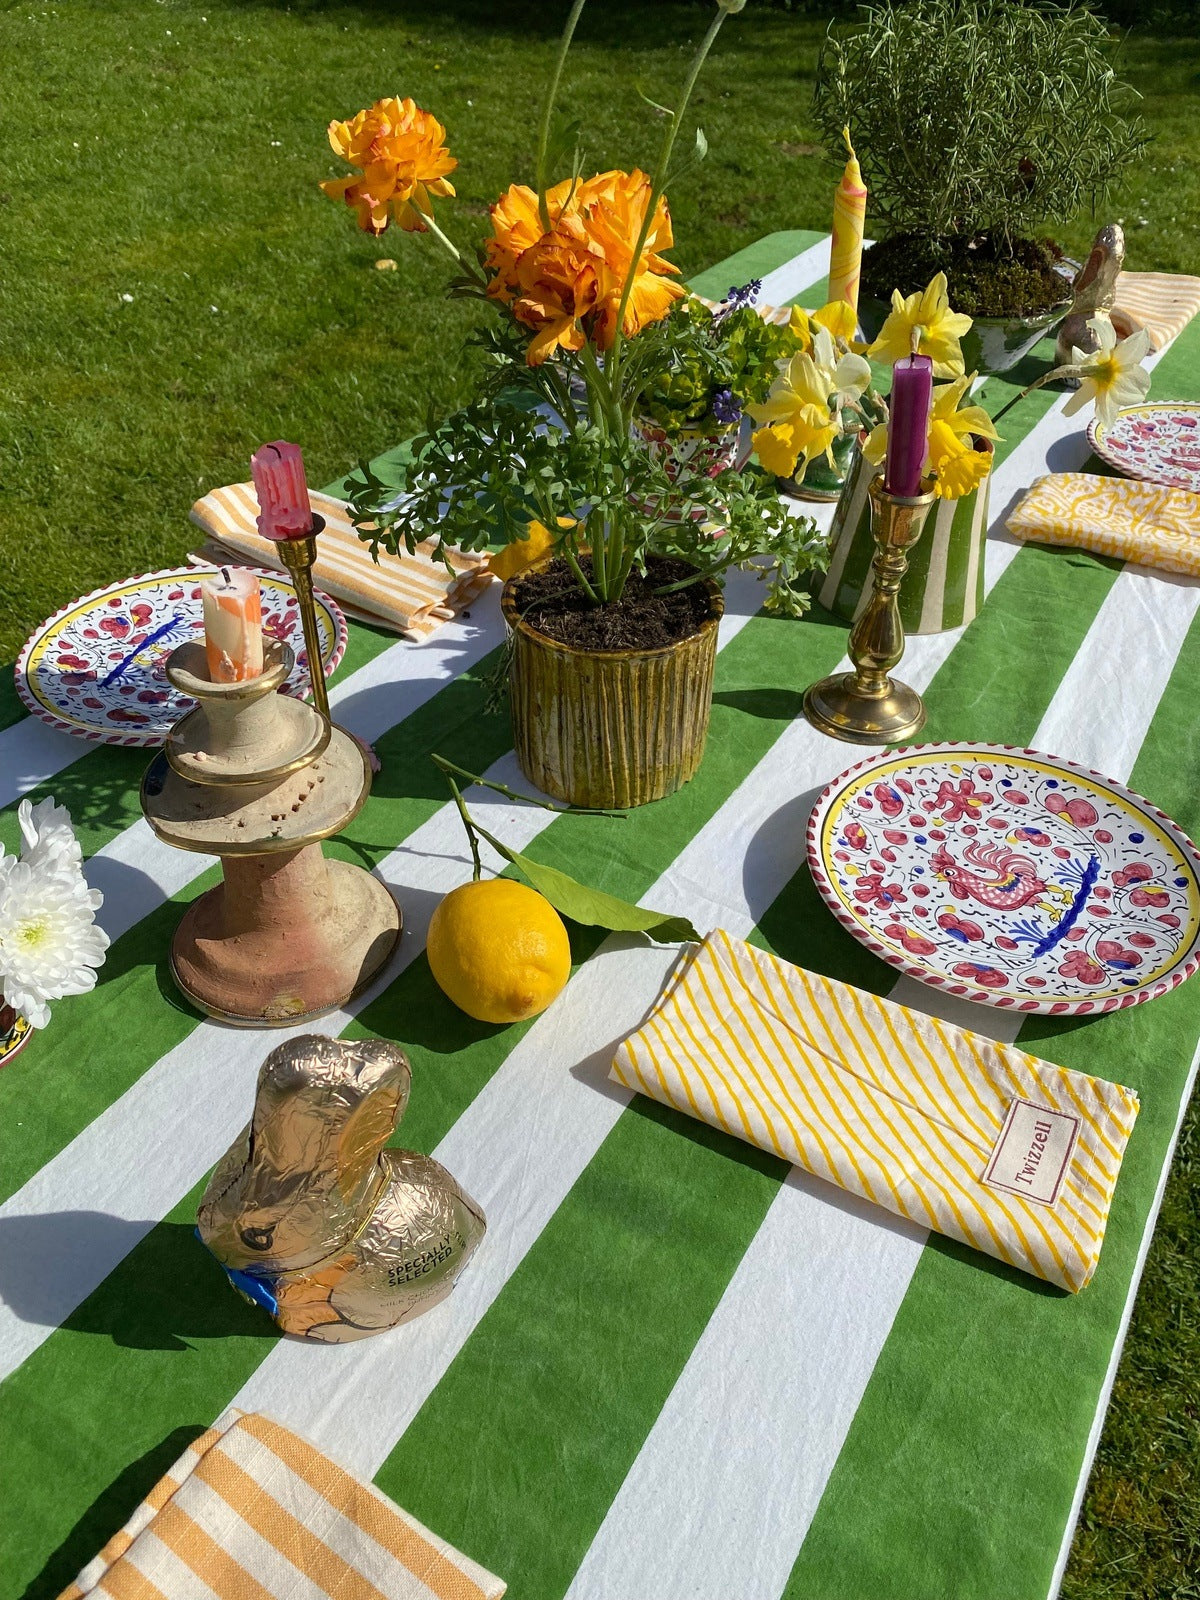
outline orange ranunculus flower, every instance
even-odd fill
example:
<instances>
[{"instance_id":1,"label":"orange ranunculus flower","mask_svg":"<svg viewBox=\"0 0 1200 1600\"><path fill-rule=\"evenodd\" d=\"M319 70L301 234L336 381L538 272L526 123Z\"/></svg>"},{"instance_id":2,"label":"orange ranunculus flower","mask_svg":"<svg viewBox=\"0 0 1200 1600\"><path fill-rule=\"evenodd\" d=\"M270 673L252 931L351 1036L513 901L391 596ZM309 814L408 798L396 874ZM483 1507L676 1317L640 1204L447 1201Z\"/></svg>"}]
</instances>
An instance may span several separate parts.
<instances>
[{"instance_id":1,"label":"orange ranunculus flower","mask_svg":"<svg viewBox=\"0 0 1200 1600\"><path fill-rule=\"evenodd\" d=\"M521 255L516 265L516 294L511 306L518 321L537 331L525 354L528 366L538 366L556 349L580 350L586 340L582 321L594 312L599 291L597 264L579 230L564 219L559 227L544 235Z\"/></svg>"},{"instance_id":2,"label":"orange ranunculus flower","mask_svg":"<svg viewBox=\"0 0 1200 1600\"><path fill-rule=\"evenodd\" d=\"M541 240L543 232L536 191L524 185L513 183L490 209L494 236L485 245L486 262L493 275L488 287L488 295L510 302L519 291L517 265L521 256ZM548 213L553 227L559 220L565 208L571 213L577 212L584 185L566 180L548 189L546 197Z\"/></svg>"},{"instance_id":3,"label":"orange ranunculus flower","mask_svg":"<svg viewBox=\"0 0 1200 1600\"><path fill-rule=\"evenodd\" d=\"M445 129L432 115L417 107L413 100L390 97L359 113L349 122L331 121L328 131L331 146L340 157L359 169L361 175L323 182L319 187L332 198L344 200L356 209L360 228L377 235L385 231L392 216L405 231L424 231L423 215L432 215L431 196L452 195L456 192L446 177L458 164L445 148Z\"/></svg>"},{"instance_id":4,"label":"orange ranunculus flower","mask_svg":"<svg viewBox=\"0 0 1200 1600\"><path fill-rule=\"evenodd\" d=\"M580 349L586 337L600 350L612 347L617 311L649 195L650 181L640 170L629 173L613 170L577 183L563 182L546 192L551 231L543 234L536 193L524 185L513 185L491 209L493 236L485 250L492 277L487 293L511 303L518 320L538 331L526 358L536 366L556 348ZM643 249L623 321L626 336L663 317L684 290L666 278L678 271L659 253L673 243L666 200L660 199Z\"/></svg>"},{"instance_id":5,"label":"orange ranunculus flower","mask_svg":"<svg viewBox=\"0 0 1200 1600\"><path fill-rule=\"evenodd\" d=\"M594 187L586 212L588 233L594 249L603 257L600 303L590 336L601 350L610 348L616 331L616 319L622 291L645 214L651 187L650 177L636 169L630 173L611 171L591 180ZM666 197L660 197L638 263L621 330L624 336L633 336L643 327L664 317L685 290L665 276L677 274L678 268L664 259L661 252L674 244Z\"/></svg>"}]
</instances>

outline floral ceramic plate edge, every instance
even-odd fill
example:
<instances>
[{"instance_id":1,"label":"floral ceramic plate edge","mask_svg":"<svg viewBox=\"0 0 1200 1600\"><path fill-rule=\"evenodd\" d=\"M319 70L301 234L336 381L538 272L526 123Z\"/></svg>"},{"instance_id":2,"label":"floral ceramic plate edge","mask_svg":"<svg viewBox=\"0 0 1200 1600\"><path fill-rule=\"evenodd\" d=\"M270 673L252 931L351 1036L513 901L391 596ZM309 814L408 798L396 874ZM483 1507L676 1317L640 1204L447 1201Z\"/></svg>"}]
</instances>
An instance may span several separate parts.
<instances>
[{"instance_id":1,"label":"floral ceramic plate edge","mask_svg":"<svg viewBox=\"0 0 1200 1600\"><path fill-rule=\"evenodd\" d=\"M1094 452L1123 475L1163 486L1200 491L1200 405L1183 402L1158 402L1122 409L1111 426L1094 417L1088 428L1088 440ZM1183 459L1174 458L1166 453L1174 446L1182 452Z\"/></svg>"},{"instance_id":2,"label":"floral ceramic plate edge","mask_svg":"<svg viewBox=\"0 0 1200 1600\"><path fill-rule=\"evenodd\" d=\"M217 569L207 563L137 575L105 586L73 600L35 629L23 646L14 671L15 687L25 708L52 728L94 742L149 748L163 744L168 725L192 705L164 680L160 667L175 646L202 629L199 610L183 619L175 614L176 605L188 603L184 592ZM282 615L297 606L295 589L286 574L251 567L263 584L264 628L292 644L299 661L283 692L310 696L298 608L285 622ZM107 658L93 659L102 645L135 644L126 661L131 665L138 653L150 652L154 667L148 674L144 658L139 678L129 680L116 692L148 703L121 727L100 719L124 713L120 705L107 706L101 697L110 685L95 680ZM318 629L324 644L324 669L327 677L334 672L345 654L349 634L344 613L330 597L316 590ZM73 621L81 626L102 601L114 609L92 631L96 644L76 640L72 651L69 630ZM58 647L57 674L45 673L40 694L37 685L44 655L53 645ZM82 695L78 705L60 704L51 687L56 676L59 685ZM110 625L113 631L111 640L101 640L98 628ZM139 626L146 630L139 644L136 631ZM164 707L163 715L149 707Z\"/></svg>"},{"instance_id":3,"label":"floral ceramic plate edge","mask_svg":"<svg viewBox=\"0 0 1200 1600\"><path fill-rule=\"evenodd\" d=\"M1095 1015L1147 1001L1170 991L1200 969L1200 853L1178 826L1151 802L1111 779L1064 758L1017 747L967 743L945 743L886 750L842 772L822 792L813 807L807 826L807 857L815 884L833 915L856 939L893 968L930 986L972 1001L1029 1013ZM960 776L956 786L961 795L972 789L975 776L990 784L995 767L1022 773L1022 788L1035 789L1035 784L1024 781L1024 774L1059 773L1062 778L1043 778L1049 796L1059 803L1047 809L1077 832L1095 830L1096 840L1114 849L1134 841L1134 855L1153 854L1156 845L1166 845L1179 859L1170 890L1154 882L1152 870L1145 862L1135 861L1111 871L1112 885L1146 916L1153 916L1168 929L1155 931L1167 943L1178 933L1174 949L1168 948L1166 962L1147 979L1120 977L1126 988L1102 994L1035 993L1029 984L1022 993L1018 973L1007 983L998 971L994 975L1008 992L1000 994L982 985L992 968L967 962L956 963L957 970L907 960L895 941L905 934L901 926L874 928L869 919L869 906L849 907L832 880L838 869L826 859L827 825L838 802L854 793L860 804L874 771L890 777L939 768L975 767L967 781ZM1082 875L1083 889L1070 916L1059 914L1064 933L1055 931L1050 944L1084 938L1084 925L1073 926L1098 885L1105 901L1092 900L1087 909L1109 915L1118 908L1112 890L1099 875L1096 856ZM1099 924L1093 932L1109 933L1117 972L1132 970L1156 940L1143 932L1135 939L1118 917L1117 923ZM1096 825L1104 819L1080 793L1067 800L1061 779L1076 780L1075 788L1112 803L1115 816L1136 827L1122 841ZM952 899L935 921L959 940L987 939L987 933L972 919L960 915ZM890 850L894 867L866 856L863 863L882 868L880 892L891 891L885 914L895 923L902 913L889 908L908 898L898 884L882 885L882 875L902 876L905 867L895 859L898 846ZM1035 827L1024 827L1017 848L1028 850L1034 841L1051 848L1054 839ZM933 854L948 854L940 841L933 851L927 834L915 856L917 873L932 862ZM902 824L916 802L889 785L876 785L871 798L882 788L903 804L894 820ZM1080 948L1065 945L1058 953L1077 968L1097 965ZM902 947L925 960L938 950L928 939L916 939ZM1098 976L1073 970L1068 976L1095 987L1107 974L1097 968ZM1188 921L1163 908L1174 903L1172 897L1179 899ZM912 821L924 827L940 819L931 815L914 814ZM1029 796L1011 791L1000 799L1018 801L1029 806ZM953 870L942 881L958 878L958 864L948 859L942 865ZM984 834L979 847L997 849L994 835ZM929 897L933 880L926 879L917 892ZM866 849L872 841L865 837L851 841L858 849ZM1006 949L1018 950L1017 941L1000 935ZM1070 856L1061 844L1052 850L1056 859ZM1022 818L1032 824L1038 817L1033 806ZM1121 937L1139 945L1138 949L1125 949ZM1054 887L1041 882L1039 892L1055 893ZM905 838L904 829L897 828L888 837ZM1078 870L1078 864L1064 863L1065 873ZM926 899L920 903L932 911L937 901ZM981 829L973 825L963 831L978 836ZM1010 928L1022 938L1023 922ZM1161 836L1146 845L1146 834ZM855 828L857 813L845 826ZM991 793L977 797L993 803ZM957 809L955 802L938 810ZM952 891L962 896L962 883ZM970 901L960 909L971 913ZM891 948L880 939L893 940ZM982 943L980 954L990 946Z\"/></svg>"}]
</instances>

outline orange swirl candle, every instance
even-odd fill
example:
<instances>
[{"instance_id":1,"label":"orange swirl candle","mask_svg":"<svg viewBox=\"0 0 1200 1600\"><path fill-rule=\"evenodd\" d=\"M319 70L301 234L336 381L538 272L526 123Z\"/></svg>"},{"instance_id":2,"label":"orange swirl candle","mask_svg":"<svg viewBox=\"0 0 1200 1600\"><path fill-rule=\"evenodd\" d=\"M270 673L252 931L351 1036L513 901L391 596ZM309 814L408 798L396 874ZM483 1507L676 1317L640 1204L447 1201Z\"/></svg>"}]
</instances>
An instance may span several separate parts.
<instances>
[{"instance_id":1,"label":"orange swirl candle","mask_svg":"<svg viewBox=\"0 0 1200 1600\"><path fill-rule=\"evenodd\" d=\"M210 680L214 682L239 682L260 676L263 670L260 582L257 575L243 567L224 567L200 583L204 619L206 656Z\"/></svg>"},{"instance_id":2,"label":"orange swirl candle","mask_svg":"<svg viewBox=\"0 0 1200 1600\"><path fill-rule=\"evenodd\" d=\"M845 300L857 311L866 208L867 192L847 127L842 131L849 156L840 183L835 193L828 289L828 301Z\"/></svg>"}]
</instances>

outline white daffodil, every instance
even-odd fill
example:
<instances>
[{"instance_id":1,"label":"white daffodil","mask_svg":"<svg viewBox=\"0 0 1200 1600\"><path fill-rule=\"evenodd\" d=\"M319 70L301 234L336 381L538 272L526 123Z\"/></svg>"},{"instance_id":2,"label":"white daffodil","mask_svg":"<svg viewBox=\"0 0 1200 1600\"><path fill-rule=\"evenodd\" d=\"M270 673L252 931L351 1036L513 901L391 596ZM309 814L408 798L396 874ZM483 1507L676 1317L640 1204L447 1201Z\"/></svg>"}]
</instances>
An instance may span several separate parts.
<instances>
[{"instance_id":1,"label":"white daffodil","mask_svg":"<svg viewBox=\"0 0 1200 1600\"><path fill-rule=\"evenodd\" d=\"M5 856L0 848L0 990L3 1000L37 1029L49 1023L49 1001L92 989L109 943L108 935L95 924L95 914L104 900L100 892L89 887L83 875L80 850L71 828L68 812L47 799L34 808L24 801L18 813L24 844L20 857Z\"/></svg>"},{"instance_id":2,"label":"white daffodil","mask_svg":"<svg viewBox=\"0 0 1200 1600\"><path fill-rule=\"evenodd\" d=\"M1149 333L1143 328L1120 342L1109 318L1095 318L1087 323L1098 339L1099 349L1088 354L1073 348L1070 366L1058 370L1059 375L1079 377L1080 387L1063 406L1064 415L1073 415L1090 402L1094 403L1096 416L1107 425L1111 425L1120 410L1143 400L1150 389L1151 378L1141 365L1150 348Z\"/></svg>"},{"instance_id":3,"label":"white daffodil","mask_svg":"<svg viewBox=\"0 0 1200 1600\"><path fill-rule=\"evenodd\" d=\"M860 397L870 383L871 371L869 362L861 356L848 351L839 358L833 337L825 326L816 323L813 330L813 343L812 358L815 365L827 382L829 394L835 397L838 408Z\"/></svg>"},{"instance_id":4,"label":"white daffodil","mask_svg":"<svg viewBox=\"0 0 1200 1600\"><path fill-rule=\"evenodd\" d=\"M82 853L72 828L70 815L66 808L56 804L51 796L33 806L27 799L21 802L17 813L23 840L21 859L38 868L53 861L81 869Z\"/></svg>"}]
</instances>

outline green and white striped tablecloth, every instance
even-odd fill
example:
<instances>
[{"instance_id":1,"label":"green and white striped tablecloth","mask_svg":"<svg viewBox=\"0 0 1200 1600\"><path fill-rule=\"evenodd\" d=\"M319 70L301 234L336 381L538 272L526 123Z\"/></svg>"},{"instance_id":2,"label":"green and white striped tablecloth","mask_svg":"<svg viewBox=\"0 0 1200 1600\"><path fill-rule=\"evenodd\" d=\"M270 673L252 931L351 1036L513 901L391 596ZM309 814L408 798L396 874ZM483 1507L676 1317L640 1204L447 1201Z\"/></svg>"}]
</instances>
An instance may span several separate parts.
<instances>
[{"instance_id":1,"label":"green and white striped tablecloth","mask_svg":"<svg viewBox=\"0 0 1200 1600\"><path fill-rule=\"evenodd\" d=\"M471 1023L439 994L421 950L438 896L469 875L461 829L428 752L519 785L506 718L483 715L484 684L502 637L496 593L419 647L356 626L331 697L340 722L375 742L384 763L368 805L330 851L371 865L401 896L407 921L398 972L321 1029L400 1040L414 1062L413 1095L399 1141L437 1155L488 1211L488 1237L449 1302L409 1327L348 1347L278 1341L264 1315L238 1300L191 1232L206 1174L247 1117L257 1065L280 1034L224 1030L179 1003L165 969L168 939L184 905L216 879L206 860L159 845L139 817L136 788L145 753L83 745L24 718L6 689L0 735L0 840L15 845L17 797L52 793L73 810L114 942L96 992L58 1005L53 1022L0 1077L4 1191L0 1215L0 1447L4 1495L0 1596L53 1596L186 1444L230 1403L273 1414L379 1485L429 1526L509 1581L513 1600L884 1600L1033 1600L1056 1587L1196 1062L1200 981L1147 1005L1096 1019L1022 1018L962 1006L896 977L842 932L820 903L804 864L804 823L815 793L859 752L818 735L800 716L801 690L842 658L846 630L819 613L801 625L758 614L759 585L741 576L729 583L707 757L691 785L620 822L515 807L486 792L470 798L507 842L617 894L721 926L799 963L1012 1039L1057 1062L1136 1086L1142 1101L1095 1282L1072 1298L859 1202L606 1081L614 1045L653 1001L671 953L581 930L568 991L533 1024L499 1030ZM1129 782L1195 833L1200 825L1200 741L1195 736L1200 586L1077 553L1016 545L998 531L1020 492L1043 470L1083 465L1087 441L1057 392L1038 391L1007 416L994 479L985 611L966 631L911 640L903 674L927 695L929 740L970 738L1048 749ZM709 294L762 273L766 300L822 302L827 240L776 234L696 281ZM1155 397L1200 397L1197 325L1156 361ZM985 389L992 410L1020 386L1020 373Z\"/></svg>"}]
</instances>

